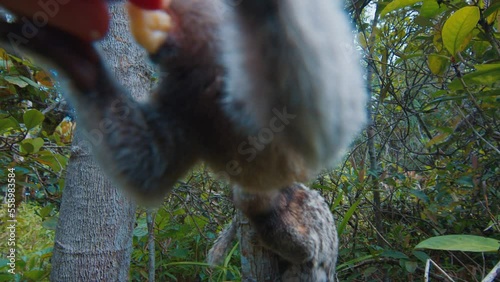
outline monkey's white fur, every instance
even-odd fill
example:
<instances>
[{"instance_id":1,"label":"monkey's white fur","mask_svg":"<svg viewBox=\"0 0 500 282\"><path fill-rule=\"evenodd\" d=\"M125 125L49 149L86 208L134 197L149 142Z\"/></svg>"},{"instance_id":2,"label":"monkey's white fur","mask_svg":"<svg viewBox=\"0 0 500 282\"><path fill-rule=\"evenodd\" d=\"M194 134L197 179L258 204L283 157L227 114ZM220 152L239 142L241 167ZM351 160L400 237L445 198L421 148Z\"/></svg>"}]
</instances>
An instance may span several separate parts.
<instances>
[{"instance_id":1,"label":"monkey's white fur","mask_svg":"<svg viewBox=\"0 0 500 282\"><path fill-rule=\"evenodd\" d=\"M264 23L259 22L259 17L255 21L236 19L237 25L224 24L222 33L224 65L228 66L227 92L231 94L224 100L230 107L236 104L239 110L231 109L227 111L236 120L246 120L250 129L256 131L268 125L274 107L280 110L285 106L288 113L297 117L285 129L285 136L299 154L305 156L306 166L313 172L331 166L344 152L346 148L364 124L366 119L365 109L366 99L365 84L360 66L360 57L354 46L353 34L347 18L340 5L341 1L321 0L307 1L297 0L279 1L278 15L276 22L284 33L269 37ZM228 21L232 21L237 13L231 9ZM258 99L263 96L275 98Z\"/></svg>"}]
</instances>

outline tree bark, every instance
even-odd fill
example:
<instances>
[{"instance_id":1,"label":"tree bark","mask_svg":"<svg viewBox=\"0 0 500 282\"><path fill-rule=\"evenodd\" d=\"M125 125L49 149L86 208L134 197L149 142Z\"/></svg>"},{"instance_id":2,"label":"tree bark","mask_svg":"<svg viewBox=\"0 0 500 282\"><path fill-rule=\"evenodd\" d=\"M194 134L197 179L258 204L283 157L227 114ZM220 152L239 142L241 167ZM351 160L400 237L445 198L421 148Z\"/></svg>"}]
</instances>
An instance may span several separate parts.
<instances>
[{"instance_id":1,"label":"tree bark","mask_svg":"<svg viewBox=\"0 0 500 282\"><path fill-rule=\"evenodd\" d=\"M248 219L244 216L242 212L240 210L237 215L238 229L237 235L240 243L241 261L241 273L243 282L271 282L280 281L279 264L278 256L256 243L254 236L255 232L250 224Z\"/></svg>"},{"instance_id":2,"label":"tree bark","mask_svg":"<svg viewBox=\"0 0 500 282\"><path fill-rule=\"evenodd\" d=\"M67 170L67 175L56 234L52 263L51 281L128 281L130 258L132 247L132 232L134 228L135 216L135 204L120 191L116 189L102 173L101 169L92 158L89 143L83 138L84 132L78 132L74 139L72 155ZM100 45L112 71L116 74L118 81L131 91L134 97L144 96L149 89L150 81L148 75L139 75L149 72L144 63L144 53L134 44L129 32L127 17L122 5L118 4L109 8L113 18L108 36Z\"/></svg>"}]
</instances>

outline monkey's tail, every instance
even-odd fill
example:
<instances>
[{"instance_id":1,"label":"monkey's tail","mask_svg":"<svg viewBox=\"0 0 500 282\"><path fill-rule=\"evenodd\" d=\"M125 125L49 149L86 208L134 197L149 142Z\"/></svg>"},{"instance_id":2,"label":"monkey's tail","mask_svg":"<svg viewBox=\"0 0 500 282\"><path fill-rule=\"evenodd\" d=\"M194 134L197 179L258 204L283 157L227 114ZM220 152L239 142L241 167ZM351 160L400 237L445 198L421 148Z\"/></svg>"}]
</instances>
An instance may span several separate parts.
<instances>
[{"instance_id":1,"label":"monkey's tail","mask_svg":"<svg viewBox=\"0 0 500 282\"><path fill-rule=\"evenodd\" d=\"M238 223L236 215L231 222L227 225L219 235L211 249L209 251L207 257L207 262L212 266L220 265L224 263L224 260L230 249L231 249L232 243L236 235Z\"/></svg>"}]
</instances>

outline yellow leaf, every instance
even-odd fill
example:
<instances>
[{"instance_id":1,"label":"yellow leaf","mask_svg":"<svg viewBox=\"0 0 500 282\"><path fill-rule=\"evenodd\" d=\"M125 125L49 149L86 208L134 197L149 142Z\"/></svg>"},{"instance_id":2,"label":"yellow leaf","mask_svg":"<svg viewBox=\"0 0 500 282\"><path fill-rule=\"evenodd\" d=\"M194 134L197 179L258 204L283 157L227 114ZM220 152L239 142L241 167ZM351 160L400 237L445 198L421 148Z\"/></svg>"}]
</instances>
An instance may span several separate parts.
<instances>
[{"instance_id":1,"label":"yellow leaf","mask_svg":"<svg viewBox=\"0 0 500 282\"><path fill-rule=\"evenodd\" d=\"M444 45L451 55L455 56L459 52L463 51L463 50L467 45L470 41L470 34L477 24L480 18L480 12L478 7L474 6L467 6L460 9L450 16L446 21L443 27L442 34L442 38Z\"/></svg>"},{"instance_id":2,"label":"yellow leaf","mask_svg":"<svg viewBox=\"0 0 500 282\"><path fill-rule=\"evenodd\" d=\"M5 59L9 58L8 57L8 55L6 51L2 48L0 48L0 58Z\"/></svg>"},{"instance_id":3,"label":"yellow leaf","mask_svg":"<svg viewBox=\"0 0 500 282\"><path fill-rule=\"evenodd\" d=\"M434 47L435 47L437 52L441 52L443 48L442 38L441 31L442 30L436 30L433 37L433 41Z\"/></svg>"},{"instance_id":4,"label":"yellow leaf","mask_svg":"<svg viewBox=\"0 0 500 282\"><path fill-rule=\"evenodd\" d=\"M36 81L44 86L49 87L53 87L53 82L50 76L44 71L38 71L35 75L35 77Z\"/></svg>"},{"instance_id":5,"label":"yellow leaf","mask_svg":"<svg viewBox=\"0 0 500 282\"><path fill-rule=\"evenodd\" d=\"M493 24L495 20L495 18L496 20L499 15L498 11L497 11L493 13L486 18L487 23L491 25L492 24Z\"/></svg>"},{"instance_id":6,"label":"yellow leaf","mask_svg":"<svg viewBox=\"0 0 500 282\"><path fill-rule=\"evenodd\" d=\"M451 133L442 133L437 135L428 142L425 146L426 147L430 147L445 140L450 134Z\"/></svg>"},{"instance_id":7,"label":"yellow leaf","mask_svg":"<svg viewBox=\"0 0 500 282\"><path fill-rule=\"evenodd\" d=\"M429 68L433 74L437 75L441 75L445 72L449 65L449 60L445 57L439 55L433 54L432 54L428 56L428 62Z\"/></svg>"}]
</instances>

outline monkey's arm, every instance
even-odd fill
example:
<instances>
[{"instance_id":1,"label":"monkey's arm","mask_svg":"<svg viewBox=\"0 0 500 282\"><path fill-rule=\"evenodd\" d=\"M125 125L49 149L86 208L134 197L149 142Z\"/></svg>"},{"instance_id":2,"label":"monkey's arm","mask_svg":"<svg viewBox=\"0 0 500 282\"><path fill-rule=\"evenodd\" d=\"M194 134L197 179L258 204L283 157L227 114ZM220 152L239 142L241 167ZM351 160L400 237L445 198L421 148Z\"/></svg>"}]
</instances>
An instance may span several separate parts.
<instances>
[{"instance_id":1,"label":"monkey's arm","mask_svg":"<svg viewBox=\"0 0 500 282\"><path fill-rule=\"evenodd\" d=\"M111 77L93 46L61 31L48 27L39 30L35 37L22 41L22 25L2 23L0 25L0 36L4 47L18 49L29 52L60 71L60 75L65 75L70 88L69 97L71 102L76 108L80 128L94 149L94 154L113 181L132 192L141 200L160 201L161 197L174 183L192 163L194 148L189 145L187 134L179 127L169 121L148 106L137 103Z\"/></svg>"}]
</instances>

